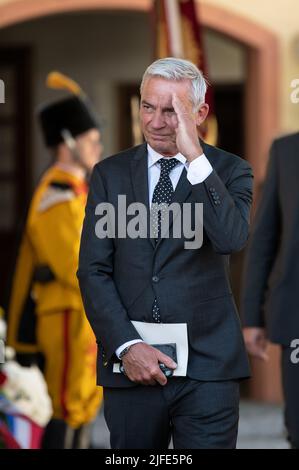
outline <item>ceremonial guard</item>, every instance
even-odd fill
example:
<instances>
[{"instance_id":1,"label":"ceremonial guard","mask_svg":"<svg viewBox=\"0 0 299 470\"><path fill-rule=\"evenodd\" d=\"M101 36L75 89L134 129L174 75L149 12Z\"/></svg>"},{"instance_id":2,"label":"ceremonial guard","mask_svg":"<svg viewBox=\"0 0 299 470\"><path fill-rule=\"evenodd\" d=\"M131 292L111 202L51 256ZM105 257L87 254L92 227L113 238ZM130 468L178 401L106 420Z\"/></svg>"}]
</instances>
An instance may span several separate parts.
<instances>
[{"instance_id":1,"label":"ceremonial guard","mask_svg":"<svg viewBox=\"0 0 299 470\"><path fill-rule=\"evenodd\" d=\"M48 85L53 88L66 88L73 93L64 99L43 106L37 111L45 141L53 157L53 163L43 175L33 196L27 219L16 267L9 310L8 343L30 363L33 354L41 353L44 363L44 373L53 407L53 417L46 429L43 442L43 448L77 448L88 447L90 424L96 415L101 401L101 388L96 386L96 343L94 335L86 318L76 276L80 238L88 188L87 179L95 163L99 161L102 150L98 122L86 97L75 82L56 72L48 75Z\"/></svg>"}]
</instances>

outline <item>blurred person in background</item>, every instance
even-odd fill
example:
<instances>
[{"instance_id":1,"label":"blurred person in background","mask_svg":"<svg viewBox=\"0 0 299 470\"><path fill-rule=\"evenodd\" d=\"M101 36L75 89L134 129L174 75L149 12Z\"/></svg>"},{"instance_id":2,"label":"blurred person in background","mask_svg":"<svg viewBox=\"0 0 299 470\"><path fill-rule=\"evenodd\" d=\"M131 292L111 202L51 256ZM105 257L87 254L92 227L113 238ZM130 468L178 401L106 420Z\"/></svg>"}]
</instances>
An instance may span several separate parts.
<instances>
[{"instance_id":1,"label":"blurred person in background","mask_svg":"<svg viewBox=\"0 0 299 470\"><path fill-rule=\"evenodd\" d=\"M88 179L93 166L100 160L102 152L101 138L98 122L85 96L74 82L56 72L48 77L48 83L54 88L68 88L73 94L59 101L41 106L37 112L45 142L53 157L53 163L42 177L36 189L31 202L15 271L8 317L8 344L15 348L23 363L30 365L38 352L43 359L43 369L53 407L53 417L46 428L42 448L85 448L90 446L90 429L101 402L101 389L96 386L96 340L85 315L76 275L80 238L88 189Z\"/></svg>"},{"instance_id":2,"label":"blurred person in background","mask_svg":"<svg viewBox=\"0 0 299 470\"><path fill-rule=\"evenodd\" d=\"M299 197L298 184L299 162L299 133L276 139L271 148L268 170L262 197L256 217L247 253L245 266L242 305L245 343L250 354L263 360L268 360L267 351L268 341L279 344L281 348L282 383L285 401L285 421L290 443L293 448L299 449L299 366L294 356L296 352L292 346L294 340L299 339L299 316L298 312L299 300L299 240L298 236L299 224Z\"/></svg>"}]
</instances>

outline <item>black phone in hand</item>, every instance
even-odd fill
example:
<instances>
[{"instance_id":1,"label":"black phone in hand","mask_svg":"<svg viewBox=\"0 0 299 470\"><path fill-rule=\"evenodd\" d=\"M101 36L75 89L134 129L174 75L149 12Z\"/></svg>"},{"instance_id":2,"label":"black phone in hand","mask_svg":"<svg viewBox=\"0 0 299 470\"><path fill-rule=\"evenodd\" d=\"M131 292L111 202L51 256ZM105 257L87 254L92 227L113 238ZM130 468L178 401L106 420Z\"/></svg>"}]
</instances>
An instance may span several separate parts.
<instances>
[{"instance_id":1,"label":"black phone in hand","mask_svg":"<svg viewBox=\"0 0 299 470\"><path fill-rule=\"evenodd\" d=\"M177 359L176 344L174 343L169 343L167 344L151 344L151 346L159 350L164 354L170 357L173 361L177 363ZM159 367L166 377L170 377L173 376L174 370L169 368L163 363L159 363Z\"/></svg>"}]
</instances>

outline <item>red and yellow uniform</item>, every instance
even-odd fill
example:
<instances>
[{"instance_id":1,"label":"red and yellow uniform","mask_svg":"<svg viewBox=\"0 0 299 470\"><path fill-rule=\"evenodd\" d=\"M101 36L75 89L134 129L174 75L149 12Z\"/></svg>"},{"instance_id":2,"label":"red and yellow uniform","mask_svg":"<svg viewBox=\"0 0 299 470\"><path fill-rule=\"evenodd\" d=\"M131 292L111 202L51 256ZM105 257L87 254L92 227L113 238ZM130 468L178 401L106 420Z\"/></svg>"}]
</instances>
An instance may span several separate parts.
<instances>
[{"instance_id":1,"label":"red and yellow uniform","mask_svg":"<svg viewBox=\"0 0 299 470\"><path fill-rule=\"evenodd\" d=\"M96 416L102 397L102 391L96 384L96 343L94 335L85 315L76 274L78 261L80 238L87 193L87 189L84 179L54 164L44 175L34 194L30 207L15 274L9 312L8 343L20 353L41 352L45 359L45 377L53 404L54 413L52 417L64 420L73 429L88 423ZM23 319L29 292L34 300L35 325L35 341L22 341L22 327L28 328L28 323ZM46 267L53 277L44 281L34 279L34 272L41 266ZM29 337L34 337L31 331Z\"/></svg>"}]
</instances>

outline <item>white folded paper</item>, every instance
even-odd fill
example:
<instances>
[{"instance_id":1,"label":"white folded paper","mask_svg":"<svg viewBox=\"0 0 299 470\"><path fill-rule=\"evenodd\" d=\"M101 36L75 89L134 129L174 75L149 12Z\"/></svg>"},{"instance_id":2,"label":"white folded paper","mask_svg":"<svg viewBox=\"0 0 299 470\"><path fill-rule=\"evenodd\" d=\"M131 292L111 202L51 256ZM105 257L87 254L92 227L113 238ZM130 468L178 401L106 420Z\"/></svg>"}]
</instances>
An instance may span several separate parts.
<instances>
[{"instance_id":1,"label":"white folded paper","mask_svg":"<svg viewBox=\"0 0 299 470\"><path fill-rule=\"evenodd\" d=\"M148 344L164 344L175 343L177 350L177 367L174 371L174 376L186 376L187 372L188 358L188 345L187 324L183 323L149 323L134 321L131 322L143 340ZM120 373L120 363L115 363L113 367L113 372Z\"/></svg>"}]
</instances>

